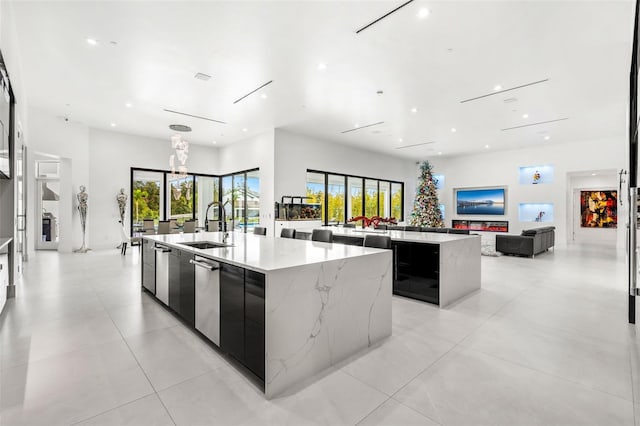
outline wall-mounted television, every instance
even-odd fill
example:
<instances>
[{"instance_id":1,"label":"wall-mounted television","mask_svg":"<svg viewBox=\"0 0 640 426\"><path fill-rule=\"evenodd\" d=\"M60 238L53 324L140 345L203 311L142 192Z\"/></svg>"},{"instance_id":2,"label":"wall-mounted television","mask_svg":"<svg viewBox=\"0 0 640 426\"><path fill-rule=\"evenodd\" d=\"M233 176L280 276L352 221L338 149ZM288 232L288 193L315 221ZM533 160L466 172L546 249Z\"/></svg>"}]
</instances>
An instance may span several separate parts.
<instances>
[{"instance_id":1,"label":"wall-mounted television","mask_svg":"<svg viewBox=\"0 0 640 426\"><path fill-rule=\"evenodd\" d=\"M456 211L458 215L505 215L505 188L481 188L477 189L456 189Z\"/></svg>"}]
</instances>

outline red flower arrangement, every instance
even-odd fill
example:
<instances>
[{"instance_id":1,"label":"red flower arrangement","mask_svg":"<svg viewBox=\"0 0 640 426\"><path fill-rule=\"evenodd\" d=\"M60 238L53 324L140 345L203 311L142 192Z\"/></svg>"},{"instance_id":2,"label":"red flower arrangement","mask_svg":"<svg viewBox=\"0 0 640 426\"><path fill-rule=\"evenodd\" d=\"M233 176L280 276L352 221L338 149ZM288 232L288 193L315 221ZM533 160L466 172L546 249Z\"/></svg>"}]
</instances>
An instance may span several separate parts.
<instances>
[{"instance_id":1,"label":"red flower arrangement","mask_svg":"<svg viewBox=\"0 0 640 426\"><path fill-rule=\"evenodd\" d=\"M373 224L374 227L378 226L381 223L397 224L397 220L393 217L385 218L378 216L372 216L370 219L365 216L356 216L358 217L353 217L348 220L348 222L356 222L362 220L364 227L368 227Z\"/></svg>"}]
</instances>

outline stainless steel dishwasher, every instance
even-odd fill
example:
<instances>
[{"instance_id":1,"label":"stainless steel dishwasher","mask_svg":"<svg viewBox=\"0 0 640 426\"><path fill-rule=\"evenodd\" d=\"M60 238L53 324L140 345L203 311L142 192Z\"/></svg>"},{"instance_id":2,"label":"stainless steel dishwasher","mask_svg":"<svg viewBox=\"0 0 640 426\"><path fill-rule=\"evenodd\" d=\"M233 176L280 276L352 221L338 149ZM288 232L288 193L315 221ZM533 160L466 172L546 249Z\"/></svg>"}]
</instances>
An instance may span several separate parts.
<instances>
[{"instance_id":1,"label":"stainless steel dishwasher","mask_svg":"<svg viewBox=\"0 0 640 426\"><path fill-rule=\"evenodd\" d=\"M156 297L168 306L169 300L169 254L172 250L170 248L162 245L157 244L154 248L156 252Z\"/></svg>"},{"instance_id":2,"label":"stainless steel dishwasher","mask_svg":"<svg viewBox=\"0 0 640 426\"><path fill-rule=\"evenodd\" d=\"M195 271L195 328L217 345L220 346L220 264L210 259L197 256L189 262L196 266Z\"/></svg>"}]
</instances>

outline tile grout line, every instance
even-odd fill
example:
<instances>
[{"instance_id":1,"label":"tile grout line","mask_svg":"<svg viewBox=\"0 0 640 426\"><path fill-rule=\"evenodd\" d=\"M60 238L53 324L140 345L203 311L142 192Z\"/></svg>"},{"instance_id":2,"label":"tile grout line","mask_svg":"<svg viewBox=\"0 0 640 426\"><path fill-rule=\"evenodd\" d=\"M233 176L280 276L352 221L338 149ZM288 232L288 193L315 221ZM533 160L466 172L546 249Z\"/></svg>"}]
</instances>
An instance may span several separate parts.
<instances>
[{"instance_id":1,"label":"tile grout line","mask_svg":"<svg viewBox=\"0 0 640 426\"><path fill-rule=\"evenodd\" d=\"M157 398L160 402L173 424L176 425L176 423L173 417L160 397L155 387L149 378L147 373L141 365L138 359L125 338L122 334L122 332L117 325L113 319L110 313L105 306L102 300L98 297L101 304L107 313L114 326L118 331L124 343L130 352L136 363L147 380ZM122 406L114 407L114 409Z\"/></svg>"}]
</instances>

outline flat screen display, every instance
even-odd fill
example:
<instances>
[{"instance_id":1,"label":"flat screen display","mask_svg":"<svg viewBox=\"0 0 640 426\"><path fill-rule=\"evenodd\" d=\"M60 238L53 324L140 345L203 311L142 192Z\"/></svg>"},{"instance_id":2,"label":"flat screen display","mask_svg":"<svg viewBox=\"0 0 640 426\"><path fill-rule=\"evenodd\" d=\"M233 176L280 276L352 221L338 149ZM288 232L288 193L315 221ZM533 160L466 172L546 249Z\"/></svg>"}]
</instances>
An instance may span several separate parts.
<instances>
[{"instance_id":1,"label":"flat screen display","mask_svg":"<svg viewBox=\"0 0 640 426\"><path fill-rule=\"evenodd\" d=\"M487 189L458 189L456 192L456 209L458 215L505 215L505 188L489 188Z\"/></svg>"}]
</instances>

